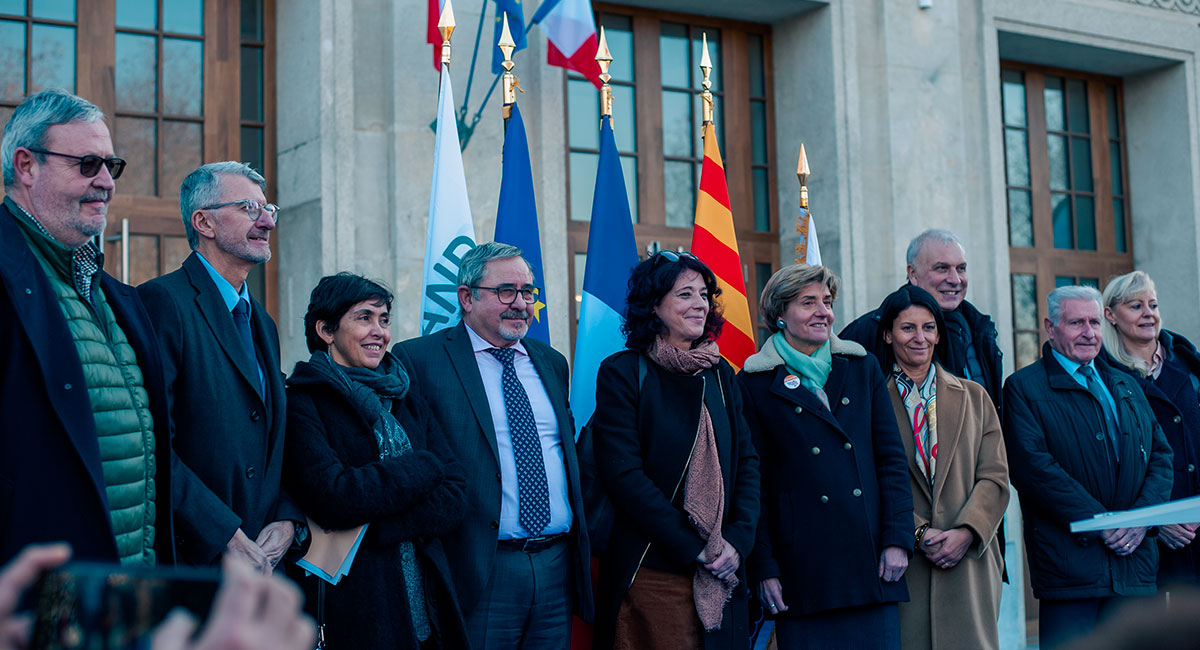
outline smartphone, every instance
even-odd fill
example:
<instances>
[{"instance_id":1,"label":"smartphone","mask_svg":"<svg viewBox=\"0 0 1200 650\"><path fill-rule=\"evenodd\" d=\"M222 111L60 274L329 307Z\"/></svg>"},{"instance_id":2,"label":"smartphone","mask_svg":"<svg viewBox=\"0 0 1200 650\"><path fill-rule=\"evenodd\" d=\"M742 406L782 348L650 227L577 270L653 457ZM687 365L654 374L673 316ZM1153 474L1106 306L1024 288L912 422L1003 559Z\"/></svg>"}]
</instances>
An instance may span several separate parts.
<instances>
[{"instance_id":1,"label":"smartphone","mask_svg":"<svg viewBox=\"0 0 1200 650\"><path fill-rule=\"evenodd\" d=\"M220 573L215 569L180 567L148 568L81 562L73 562L46 573L36 586L34 600L35 616L32 650L123 650L136 648L140 639L147 636L176 607L186 608L202 622L206 618L219 585Z\"/></svg>"}]
</instances>

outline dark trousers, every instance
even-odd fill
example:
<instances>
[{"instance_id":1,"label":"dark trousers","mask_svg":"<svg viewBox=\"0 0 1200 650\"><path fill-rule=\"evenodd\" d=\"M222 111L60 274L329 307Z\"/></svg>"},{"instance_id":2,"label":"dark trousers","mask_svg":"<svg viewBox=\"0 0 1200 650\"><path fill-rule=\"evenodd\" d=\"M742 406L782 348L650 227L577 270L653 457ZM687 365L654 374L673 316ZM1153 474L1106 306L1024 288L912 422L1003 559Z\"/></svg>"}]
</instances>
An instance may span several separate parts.
<instances>
[{"instance_id":1,"label":"dark trousers","mask_svg":"<svg viewBox=\"0 0 1200 650\"><path fill-rule=\"evenodd\" d=\"M1039 647L1043 650L1050 650L1060 647L1077 638L1088 634L1094 630L1098 624L1107 618L1121 605L1131 599L1121 597L1057 600L1039 600Z\"/></svg>"},{"instance_id":2,"label":"dark trousers","mask_svg":"<svg viewBox=\"0 0 1200 650\"><path fill-rule=\"evenodd\" d=\"M570 564L570 544L565 539L547 548L533 552L501 548L497 550L491 575L476 608L466 616L467 633L473 650L562 650L569 647L573 604L573 581Z\"/></svg>"},{"instance_id":3,"label":"dark trousers","mask_svg":"<svg viewBox=\"0 0 1200 650\"><path fill-rule=\"evenodd\" d=\"M776 641L779 650L901 650L899 611L896 603L882 604L839 609L797 617L781 616L776 619Z\"/></svg>"}]
</instances>

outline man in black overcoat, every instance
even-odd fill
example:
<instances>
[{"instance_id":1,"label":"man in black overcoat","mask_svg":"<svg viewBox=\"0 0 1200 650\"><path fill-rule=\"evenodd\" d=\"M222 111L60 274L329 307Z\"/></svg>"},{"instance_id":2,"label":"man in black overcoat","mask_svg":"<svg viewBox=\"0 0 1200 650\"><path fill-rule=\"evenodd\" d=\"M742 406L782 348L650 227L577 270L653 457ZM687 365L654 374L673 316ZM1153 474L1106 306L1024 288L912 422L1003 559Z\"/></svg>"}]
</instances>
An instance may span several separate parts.
<instances>
[{"instance_id":1,"label":"man in black overcoat","mask_svg":"<svg viewBox=\"0 0 1200 650\"><path fill-rule=\"evenodd\" d=\"M591 621L593 606L590 576L590 554L568 396L569 371L564 356L545 344L525 337L539 297L531 269L516 247L491 242L482 244L463 256L458 276L458 295L463 321L456 326L398 344L393 348L428 401L462 464L468 468L466 518L460 529L443 540L473 648L561 649L569 646L572 611Z\"/></svg>"},{"instance_id":2,"label":"man in black overcoat","mask_svg":"<svg viewBox=\"0 0 1200 650\"><path fill-rule=\"evenodd\" d=\"M191 474L200 479L178 484L173 496L177 513L176 550L181 561L195 565L212 565L226 552L241 556L265 573L280 561L306 520L281 489L285 424L285 396L276 324L260 303L250 295L246 279L251 270L271 257L269 238L276 225L279 209L265 200L265 179L248 165L238 162L217 162L200 167L185 178L180 189L181 214L192 252L179 269L141 285L137 290L154 320L162 350L172 416L176 427L175 449Z\"/></svg>"},{"instance_id":3,"label":"man in black overcoat","mask_svg":"<svg viewBox=\"0 0 1200 650\"><path fill-rule=\"evenodd\" d=\"M1070 286L1056 289L1048 296L1049 316L1044 323L1049 341L1043 348L1040 360L1014 373L1004 385L1003 427L1012 484L1019 490L1032 590L1040 602L1039 639L1042 648L1054 648L1089 632L1127 598L1155 594L1159 556L1154 529L1131 527L1076 534L1070 532L1070 523L1103 513L1151 506L1169 500L1172 483L1172 451L1136 379L1097 358L1102 346L1100 293L1091 287Z\"/></svg>"},{"instance_id":4,"label":"man in black overcoat","mask_svg":"<svg viewBox=\"0 0 1200 650\"><path fill-rule=\"evenodd\" d=\"M67 541L78 559L146 565L174 563L170 495L174 462L161 362L151 323L134 289L105 274L95 238L105 231L107 209L126 163L115 156L103 113L88 101L60 90L49 90L27 97L11 114L0 148L6 197L0 210L0 429L0 565L30 542ZM123 412L133 427L123 433L113 425ZM96 408L94 400L116 410ZM81 358L80 349L87 350L87 363ZM123 468L112 462L119 455Z\"/></svg>"}]
</instances>

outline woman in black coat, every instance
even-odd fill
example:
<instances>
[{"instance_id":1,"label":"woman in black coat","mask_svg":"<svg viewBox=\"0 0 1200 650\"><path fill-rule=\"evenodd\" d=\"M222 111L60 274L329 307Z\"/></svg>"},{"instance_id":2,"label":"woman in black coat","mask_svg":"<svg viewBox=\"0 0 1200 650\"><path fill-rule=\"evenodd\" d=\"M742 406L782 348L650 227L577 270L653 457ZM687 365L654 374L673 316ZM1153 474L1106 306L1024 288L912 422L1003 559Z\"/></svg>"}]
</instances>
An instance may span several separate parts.
<instances>
[{"instance_id":1,"label":"woman in black coat","mask_svg":"<svg viewBox=\"0 0 1200 650\"><path fill-rule=\"evenodd\" d=\"M624 328L628 349L604 360L597 377L597 407L592 425L598 472L615 512L611 538L600 561L595 647L599 649L732 649L748 647L747 594L742 558L751 550L758 511L758 469L730 365L720 358L715 339L724 320L713 307L718 291L714 274L691 254L663 251L637 265L630 279Z\"/></svg>"},{"instance_id":2,"label":"woman in black coat","mask_svg":"<svg viewBox=\"0 0 1200 650\"><path fill-rule=\"evenodd\" d=\"M285 485L315 528L346 531L367 524L367 529L347 576L330 586L292 566L292 573L306 593L306 609L319 621L328 650L468 648L464 627L438 536L453 530L463 518L465 477L426 405L397 360L388 352L391 293L373 281L346 273L324 277L313 291L304 323L311 361L298 363L287 383L287 446L285 452Z\"/></svg>"},{"instance_id":3,"label":"woman in black coat","mask_svg":"<svg viewBox=\"0 0 1200 650\"><path fill-rule=\"evenodd\" d=\"M1174 454L1172 500L1200 495L1200 355L1192 344L1181 335L1162 329L1155 284L1145 272L1135 271L1110 280L1103 294L1105 322L1103 326L1104 346L1112 366L1130 373L1137 378ZM1161 590L1174 583L1200 584L1200 544L1195 542L1199 522L1160 526L1158 538L1161 552L1157 584Z\"/></svg>"},{"instance_id":4,"label":"woman in black coat","mask_svg":"<svg viewBox=\"0 0 1200 650\"><path fill-rule=\"evenodd\" d=\"M760 302L762 315L773 334L758 353L750 357L738 377L744 398L744 410L762 466L762 511L748 571L764 607L775 616L779 650L802 648L900 648L898 602L909 600L903 577L914 542L913 509L905 452L883 376L877 362L857 343L842 341L832 334L834 301L839 279L824 266L794 265L780 270L767 283Z\"/></svg>"}]
</instances>

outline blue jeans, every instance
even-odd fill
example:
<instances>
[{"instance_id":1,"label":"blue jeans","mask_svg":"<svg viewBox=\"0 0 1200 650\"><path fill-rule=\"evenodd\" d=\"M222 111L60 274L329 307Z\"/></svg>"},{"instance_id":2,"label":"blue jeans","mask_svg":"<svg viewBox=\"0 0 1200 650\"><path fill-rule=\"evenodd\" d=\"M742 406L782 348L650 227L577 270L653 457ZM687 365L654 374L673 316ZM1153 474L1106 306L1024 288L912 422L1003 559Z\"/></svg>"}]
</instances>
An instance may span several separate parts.
<instances>
[{"instance_id":1,"label":"blue jeans","mask_svg":"<svg viewBox=\"0 0 1200 650\"><path fill-rule=\"evenodd\" d=\"M466 617L467 631L473 650L562 650L569 647L573 606L573 580L570 564L570 543L564 540L536 553L501 548L497 550L491 574L477 605Z\"/></svg>"}]
</instances>

